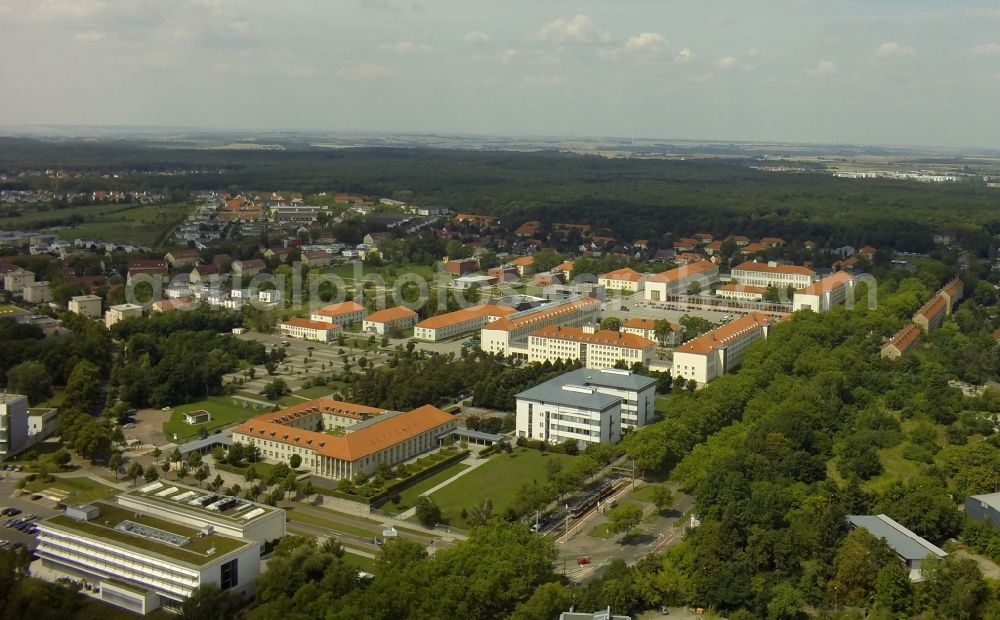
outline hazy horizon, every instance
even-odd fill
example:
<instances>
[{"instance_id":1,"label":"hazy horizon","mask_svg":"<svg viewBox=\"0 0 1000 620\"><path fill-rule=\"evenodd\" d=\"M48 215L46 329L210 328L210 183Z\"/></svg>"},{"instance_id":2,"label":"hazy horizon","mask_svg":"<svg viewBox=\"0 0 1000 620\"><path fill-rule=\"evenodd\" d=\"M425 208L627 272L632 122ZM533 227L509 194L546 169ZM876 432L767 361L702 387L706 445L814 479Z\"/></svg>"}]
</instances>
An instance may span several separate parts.
<instances>
[{"instance_id":1,"label":"hazy horizon","mask_svg":"<svg viewBox=\"0 0 1000 620\"><path fill-rule=\"evenodd\" d=\"M962 0L944 6L931 2L781 0L631 1L610 4L598 0L489 3L448 0L375 0L303 1L291 6L258 5L236 0L184 0L171 4L140 0L0 0L0 46L8 60L0 69L5 84L14 85L0 101L0 124L9 127L144 127L206 131L272 131L493 136L609 137L654 140L970 148L1000 148L1000 123L995 122L995 102L1000 100L1000 9L982 0Z\"/></svg>"}]
</instances>

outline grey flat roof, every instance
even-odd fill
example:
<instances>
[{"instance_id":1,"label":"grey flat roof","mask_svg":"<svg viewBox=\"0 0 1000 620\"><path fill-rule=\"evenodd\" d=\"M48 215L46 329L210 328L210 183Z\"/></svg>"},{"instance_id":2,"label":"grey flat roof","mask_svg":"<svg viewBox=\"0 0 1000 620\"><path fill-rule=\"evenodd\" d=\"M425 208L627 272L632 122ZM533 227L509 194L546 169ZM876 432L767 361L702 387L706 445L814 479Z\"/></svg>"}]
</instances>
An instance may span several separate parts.
<instances>
[{"instance_id":1,"label":"grey flat roof","mask_svg":"<svg viewBox=\"0 0 1000 620\"><path fill-rule=\"evenodd\" d=\"M564 383L560 377L519 393L515 398L595 410L603 410L620 402L621 398L603 393L595 392L589 394L577 391L563 389Z\"/></svg>"},{"instance_id":2,"label":"grey flat roof","mask_svg":"<svg viewBox=\"0 0 1000 620\"><path fill-rule=\"evenodd\" d=\"M610 388L634 390L639 391L655 384L656 379L627 371L614 369L606 369L600 370L581 368L564 374L553 380L562 384L591 385Z\"/></svg>"},{"instance_id":3,"label":"grey flat roof","mask_svg":"<svg viewBox=\"0 0 1000 620\"><path fill-rule=\"evenodd\" d=\"M1000 510L1000 492L987 494L970 496L971 498L984 503L995 510Z\"/></svg>"},{"instance_id":4,"label":"grey flat roof","mask_svg":"<svg viewBox=\"0 0 1000 620\"><path fill-rule=\"evenodd\" d=\"M944 557L947 553L906 528L886 515L848 515L849 522L856 527L862 527L878 538L882 539L901 557L906 560L922 560L929 555Z\"/></svg>"},{"instance_id":5,"label":"grey flat roof","mask_svg":"<svg viewBox=\"0 0 1000 620\"><path fill-rule=\"evenodd\" d=\"M228 446L232 445L232 437L228 434L214 434L202 439L200 439L185 443L179 446L179 450L182 454L186 454L196 450L200 450L206 447L217 445Z\"/></svg>"},{"instance_id":6,"label":"grey flat roof","mask_svg":"<svg viewBox=\"0 0 1000 620\"><path fill-rule=\"evenodd\" d=\"M442 437L453 434L459 436L496 442L504 441L507 437L503 435L488 433L469 429L457 428L442 435Z\"/></svg>"}]
</instances>

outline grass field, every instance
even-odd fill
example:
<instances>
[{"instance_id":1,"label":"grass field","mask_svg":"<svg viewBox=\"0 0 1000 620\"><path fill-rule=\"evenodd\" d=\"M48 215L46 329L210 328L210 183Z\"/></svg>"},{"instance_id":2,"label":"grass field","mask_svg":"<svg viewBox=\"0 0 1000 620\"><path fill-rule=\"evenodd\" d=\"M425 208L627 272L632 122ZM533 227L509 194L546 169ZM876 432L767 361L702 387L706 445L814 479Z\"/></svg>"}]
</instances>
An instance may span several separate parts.
<instances>
[{"instance_id":1,"label":"grass field","mask_svg":"<svg viewBox=\"0 0 1000 620\"><path fill-rule=\"evenodd\" d=\"M32 493L36 493L49 489L57 489L68 493L67 503L84 503L100 499L106 499L118 494L119 490L113 487L99 483L87 477L68 477L58 478L49 483L38 479L27 484L26 490Z\"/></svg>"},{"instance_id":2,"label":"grass field","mask_svg":"<svg viewBox=\"0 0 1000 620\"><path fill-rule=\"evenodd\" d=\"M521 484L533 480L544 481L547 477L546 462L553 459L569 460L573 457L525 448L515 448L511 454L502 454L492 457L489 462L434 493L432 497L440 508L447 523L461 527L470 526L460 515L462 508L470 509L488 498L492 501L493 514L502 514L512 503Z\"/></svg>"},{"instance_id":3,"label":"grass field","mask_svg":"<svg viewBox=\"0 0 1000 620\"><path fill-rule=\"evenodd\" d=\"M667 405L668 401L667 397L657 396L654 401L654 410L658 413L664 414L667 410Z\"/></svg>"},{"instance_id":4,"label":"grass field","mask_svg":"<svg viewBox=\"0 0 1000 620\"><path fill-rule=\"evenodd\" d=\"M401 493L399 502L386 504L386 507L395 512L401 512L414 506L419 496L427 490L446 480L469 467L466 463L457 462L421 482L410 487Z\"/></svg>"},{"instance_id":5,"label":"grass field","mask_svg":"<svg viewBox=\"0 0 1000 620\"><path fill-rule=\"evenodd\" d=\"M146 245L154 245L161 241L161 237L172 228L174 224L183 219L190 210L190 206L185 204L143 205L106 204L100 205L77 206L64 209L32 212L4 219L4 226L8 228L32 228L46 221L78 215L84 218L85 222L77 226L60 229L57 234L62 238L71 241L76 238L85 237L96 238L111 241L134 242Z\"/></svg>"},{"instance_id":6,"label":"grass field","mask_svg":"<svg viewBox=\"0 0 1000 620\"><path fill-rule=\"evenodd\" d=\"M234 424L269 410L256 409L252 407L245 408L240 404L234 404L232 397L224 396L214 396L201 401L177 406L173 409L170 420L163 424L163 429L168 439L172 440L175 432L179 439L198 434L200 428L215 428L230 424ZM190 425L184 422L183 414L198 409L208 410L212 415L212 419L208 424Z\"/></svg>"}]
</instances>

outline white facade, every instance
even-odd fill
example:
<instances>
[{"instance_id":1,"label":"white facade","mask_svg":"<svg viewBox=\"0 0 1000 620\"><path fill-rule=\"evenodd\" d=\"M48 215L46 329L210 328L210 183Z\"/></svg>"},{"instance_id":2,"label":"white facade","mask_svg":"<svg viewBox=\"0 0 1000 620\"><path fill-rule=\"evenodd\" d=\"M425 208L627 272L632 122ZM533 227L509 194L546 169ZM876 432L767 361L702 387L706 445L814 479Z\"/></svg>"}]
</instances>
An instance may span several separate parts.
<instances>
[{"instance_id":1,"label":"white facade","mask_svg":"<svg viewBox=\"0 0 1000 620\"><path fill-rule=\"evenodd\" d=\"M647 365L652 361L655 351L656 343L634 334L622 334L609 330L596 330L591 327L578 328L570 327L555 328L551 327L534 333L528 337L527 356L529 362L553 362L560 359L581 361L584 367L591 369L612 368L622 359L629 367L637 362Z\"/></svg>"},{"instance_id":2,"label":"white facade","mask_svg":"<svg viewBox=\"0 0 1000 620\"><path fill-rule=\"evenodd\" d=\"M488 304L484 304L461 309L456 311L431 317L417 323L414 328L414 338L421 340L435 342L462 335L477 332L489 323L514 313L514 309L506 307Z\"/></svg>"},{"instance_id":3,"label":"white facade","mask_svg":"<svg viewBox=\"0 0 1000 620\"><path fill-rule=\"evenodd\" d=\"M279 324L279 330L282 336L326 343L335 341L341 333L340 325L303 319L292 319Z\"/></svg>"},{"instance_id":4,"label":"white facade","mask_svg":"<svg viewBox=\"0 0 1000 620\"><path fill-rule=\"evenodd\" d=\"M38 281L30 284L26 285L22 291L22 296L25 301L30 303L39 304L47 303L53 300L49 281Z\"/></svg>"},{"instance_id":5,"label":"white facade","mask_svg":"<svg viewBox=\"0 0 1000 620\"><path fill-rule=\"evenodd\" d=\"M804 310L811 310L815 312L823 312L828 311L832 308L845 302L848 294L852 291L854 282L853 277L845 272L838 272L795 292L793 298L793 311Z\"/></svg>"},{"instance_id":6,"label":"white facade","mask_svg":"<svg viewBox=\"0 0 1000 620\"><path fill-rule=\"evenodd\" d=\"M716 289L716 293L719 297L729 299L758 302L762 301L767 292L766 288L757 286L734 284L727 284Z\"/></svg>"},{"instance_id":7,"label":"white facade","mask_svg":"<svg viewBox=\"0 0 1000 620\"><path fill-rule=\"evenodd\" d=\"M608 290L616 290L631 293L642 291L646 280L646 276L629 268L624 268L601 275L598 279L598 284L605 287Z\"/></svg>"},{"instance_id":8,"label":"white facade","mask_svg":"<svg viewBox=\"0 0 1000 620\"><path fill-rule=\"evenodd\" d=\"M411 328L416 324L418 316L416 313L401 305L400 307L392 308L373 313L364 320L362 328L364 332L374 333L380 335L384 335L395 330L404 331Z\"/></svg>"},{"instance_id":9,"label":"white facade","mask_svg":"<svg viewBox=\"0 0 1000 620\"><path fill-rule=\"evenodd\" d=\"M815 272L808 268L803 266L779 264L775 262L763 263L748 262L732 268L731 274L733 281L740 284L767 288L769 287L784 288L791 286L795 289L800 289L809 286L815 279Z\"/></svg>"},{"instance_id":10,"label":"white facade","mask_svg":"<svg viewBox=\"0 0 1000 620\"><path fill-rule=\"evenodd\" d=\"M16 455L28 446L29 427L28 420L28 401L27 396L0 392L0 460L6 460Z\"/></svg>"},{"instance_id":11,"label":"white facade","mask_svg":"<svg viewBox=\"0 0 1000 620\"><path fill-rule=\"evenodd\" d=\"M719 271L717 266L709 261L701 261L681 266L650 277L646 280L644 290L644 301L653 302L665 301L669 296L685 294L692 283L697 283L702 291L707 290L718 278Z\"/></svg>"},{"instance_id":12,"label":"white facade","mask_svg":"<svg viewBox=\"0 0 1000 620\"><path fill-rule=\"evenodd\" d=\"M528 390L518 395L516 402L516 436L554 443L574 440L581 445L593 443L613 443L620 440L621 418L621 399L599 393L594 387L566 385L544 390Z\"/></svg>"},{"instance_id":13,"label":"white facade","mask_svg":"<svg viewBox=\"0 0 1000 620\"><path fill-rule=\"evenodd\" d=\"M367 314L367 310L361 305L354 302L345 302L337 304L333 304L322 308L312 313L310 317L312 321L335 324L345 327L355 323L362 322Z\"/></svg>"},{"instance_id":14,"label":"white facade","mask_svg":"<svg viewBox=\"0 0 1000 620\"><path fill-rule=\"evenodd\" d=\"M104 318L105 326L109 328L118 322L131 318L141 317L144 309L141 305L126 303L121 305L111 306L105 313Z\"/></svg>"},{"instance_id":15,"label":"white facade","mask_svg":"<svg viewBox=\"0 0 1000 620\"><path fill-rule=\"evenodd\" d=\"M598 321L600 316L600 303L592 298L586 297L560 301L515 313L497 321L486 324L482 329L480 347L484 352L508 355L515 353L527 354L530 335L544 328L556 326L578 326L585 325Z\"/></svg>"},{"instance_id":16,"label":"white facade","mask_svg":"<svg viewBox=\"0 0 1000 620\"><path fill-rule=\"evenodd\" d=\"M747 348L758 339L767 337L774 319L758 313L752 313L723 326L711 331L680 346L673 352L673 377L688 380L693 379L700 384L704 384L737 368L741 363Z\"/></svg>"},{"instance_id":17,"label":"white facade","mask_svg":"<svg viewBox=\"0 0 1000 620\"><path fill-rule=\"evenodd\" d=\"M68 311L93 319L101 318L102 300L99 296L93 295L85 295L72 297L68 303Z\"/></svg>"},{"instance_id":18,"label":"white facade","mask_svg":"<svg viewBox=\"0 0 1000 620\"><path fill-rule=\"evenodd\" d=\"M4 290L12 293L16 295L22 295L24 288L35 282L35 273L20 268L4 274Z\"/></svg>"}]
</instances>

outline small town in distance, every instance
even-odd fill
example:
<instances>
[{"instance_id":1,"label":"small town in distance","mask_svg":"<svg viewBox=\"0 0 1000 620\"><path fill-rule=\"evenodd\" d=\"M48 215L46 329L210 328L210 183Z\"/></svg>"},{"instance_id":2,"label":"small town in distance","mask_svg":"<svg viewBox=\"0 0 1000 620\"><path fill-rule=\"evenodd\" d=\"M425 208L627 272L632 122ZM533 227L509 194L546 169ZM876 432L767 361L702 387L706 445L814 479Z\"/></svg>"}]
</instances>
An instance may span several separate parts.
<instances>
[{"instance_id":1,"label":"small town in distance","mask_svg":"<svg viewBox=\"0 0 1000 620\"><path fill-rule=\"evenodd\" d=\"M49 0L0 3L4 88L0 106L0 620L300 620L977 620L1000 619L1000 122L1000 11L988 3L596 1L362 0L335 2Z\"/></svg>"}]
</instances>

